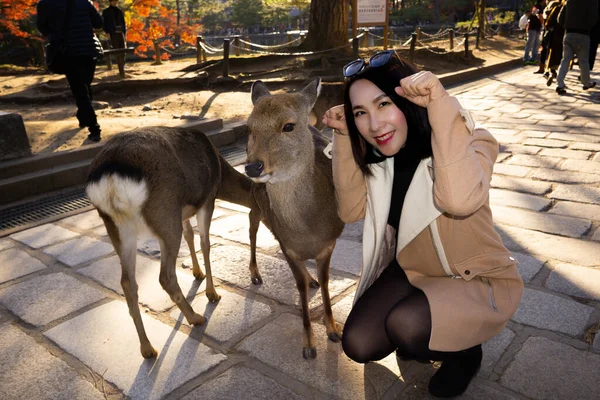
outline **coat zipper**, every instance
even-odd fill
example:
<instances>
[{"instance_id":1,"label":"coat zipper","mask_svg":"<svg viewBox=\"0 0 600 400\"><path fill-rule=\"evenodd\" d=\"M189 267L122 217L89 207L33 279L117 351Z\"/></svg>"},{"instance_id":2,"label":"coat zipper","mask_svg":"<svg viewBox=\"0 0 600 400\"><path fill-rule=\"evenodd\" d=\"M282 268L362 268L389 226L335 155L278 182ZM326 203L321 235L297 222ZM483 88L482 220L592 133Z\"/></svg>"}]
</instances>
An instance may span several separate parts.
<instances>
[{"instance_id":1,"label":"coat zipper","mask_svg":"<svg viewBox=\"0 0 600 400\"><path fill-rule=\"evenodd\" d=\"M454 278L456 277L460 278L460 276L455 276L451 269L448 261L446 257L437 225L437 218L430 225L430 229L432 236L434 247L441 263L445 273L449 276Z\"/></svg>"},{"instance_id":2,"label":"coat zipper","mask_svg":"<svg viewBox=\"0 0 600 400\"><path fill-rule=\"evenodd\" d=\"M492 287L491 284L491 283L488 278L482 277L481 276L481 280L486 283L487 283L489 291L490 302L492 307L495 312L499 312L496 305Z\"/></svg>"}]
</instances>

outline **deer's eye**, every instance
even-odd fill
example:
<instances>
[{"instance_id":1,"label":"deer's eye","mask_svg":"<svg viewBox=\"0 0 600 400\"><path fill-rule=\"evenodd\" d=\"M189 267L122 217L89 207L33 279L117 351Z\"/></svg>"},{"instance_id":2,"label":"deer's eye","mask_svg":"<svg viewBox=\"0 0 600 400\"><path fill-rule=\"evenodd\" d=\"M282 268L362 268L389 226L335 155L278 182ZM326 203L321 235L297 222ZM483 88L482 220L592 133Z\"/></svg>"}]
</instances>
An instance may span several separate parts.
<instances>
[{"instance_id":1,"label":"deer's eye","mask_svg":"<svg viewBox=\"0 0 600 400\"><path fill-rule=\"evenodd\" d=\"M283 126L283 132L290 132L294 130L295 124L292 123L288 123Z\"/></svg>"}]
</instances>

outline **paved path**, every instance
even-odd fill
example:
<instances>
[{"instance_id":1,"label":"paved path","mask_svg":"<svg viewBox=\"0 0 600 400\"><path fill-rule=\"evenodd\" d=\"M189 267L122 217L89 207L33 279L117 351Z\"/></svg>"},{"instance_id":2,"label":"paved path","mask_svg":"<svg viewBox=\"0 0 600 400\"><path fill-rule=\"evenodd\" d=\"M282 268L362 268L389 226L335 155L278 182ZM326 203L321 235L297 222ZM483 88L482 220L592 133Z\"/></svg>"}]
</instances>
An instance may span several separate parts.
<instances>
[{"instance_id":1,"label":"paved path","mask_svg":"<svg viewBox=\"0 0 600 400\"><path fill-rule=\"evenodd\" d=\"M437 366L405 362L399 364L394 356L363 366L349 360L338 345L327 341L321 318L322 309L319 291L310 291L318 356L310 362L301 357L301 321L295 284L275 240L263 226L259 232L259 265L265 284L252 286L248 270L248 221L245 209L222 202L217 207L211 229L213 269L222 299L218 304L208 304L203 289L192 277L187 246L182 244L177 275L182 288L193 300L193 308L208 318L206 326L190 328L158 283L159 257L156 241L139 242L138 277L146 330L160 357L154 362L140 358L138 340L122 294L118 261L95 210L25 231L0 240L0 399L119 399L127 396L134 399L323 399L327 398L360 399L425 398L427 382ZM498 230L519 261L526 288L520 308L503 332L485 344L482 370L463 398L471 399L600 399L600 334L595 336L600 316L600 91L581 92L572 71L567 82L571 95L560 98L528 67L452 89L466 107L500 140L501 152L492 183L491 200ZM348 314L359 272L361 224L348 225L336 248L330 286L336 320L343 324Z\"/></svg>"}]
</instances>

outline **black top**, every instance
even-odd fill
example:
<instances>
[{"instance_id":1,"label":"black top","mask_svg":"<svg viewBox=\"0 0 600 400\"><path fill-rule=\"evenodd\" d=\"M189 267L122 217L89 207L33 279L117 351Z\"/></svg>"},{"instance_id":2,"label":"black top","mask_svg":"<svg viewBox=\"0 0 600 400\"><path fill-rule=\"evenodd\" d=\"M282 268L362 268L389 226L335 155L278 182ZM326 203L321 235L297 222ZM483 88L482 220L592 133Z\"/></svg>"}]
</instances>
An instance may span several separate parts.
<instances>
[{"instance_id":1,"label":"black top","mask_svg":"<svg viewBox=\"0 0 600 400\"><path fill-rule=\"evenodd\" d=\"M541 29L541 22L539 18L535 15L533 13L530 17L529 22L529 30L533 30L540 31Z\"/></svg>"},{"instance_id":2,"label":"black top","mask_svg":"<svg viewBox=\"0 0 600 400\"><path fill-rule=\"evenodd\" d=\"M123 11L119 8L115 6L109 6L103 11L102 16L104 20L104 24L103 29L106 33L111 34L115 33L117 30L126 33L126 27L125 22L124 15Z\"/></svg>"},{"instance_id":3,"label":"black top","mask_svg":"<svg viewBox=\"0 0 600 400\"><path fill-rule=\"evenodd\" d=\"M404 155L401 149L394 157L394 172L390 210L388 218L388 224L393 227L398 231L401 213L405 197L416 170L421 159L417 157L411 157L405 153Z\"/></svg>"},{"instance_id":4,"label":"black top","mask_svg":"<svg viewBox=\"0 0 600 400\"><path fill-rule=\"evenodd\" d=\"M85 56L96 57L103 52L99 40L94 36L94 28L101 28L103 23L101 15L96 9L90 0L73 0L72 5L70 23L66 38L63 38L63 26L66 15L68 0L40 0L37 6L37 26L42 35L48 37L49 41L54 43L59 42L67 45L67 54L71 56Z\"/></svg>"}]
</instances>

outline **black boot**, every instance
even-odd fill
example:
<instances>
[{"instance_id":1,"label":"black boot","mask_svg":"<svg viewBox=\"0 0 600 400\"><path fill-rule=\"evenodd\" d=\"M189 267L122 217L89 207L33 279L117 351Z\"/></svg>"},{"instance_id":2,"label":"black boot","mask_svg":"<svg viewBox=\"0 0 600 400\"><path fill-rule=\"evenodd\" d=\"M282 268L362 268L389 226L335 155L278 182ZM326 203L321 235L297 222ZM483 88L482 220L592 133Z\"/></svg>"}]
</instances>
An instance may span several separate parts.
<instances>
[{"instance_id":1,"label":"black boot","mask_svg":"<svg viewBox=\"0 0 600 400\"><path fill-rule=\"evenodd\" d=\"M482 358L482 351L481 344L463 351L457 352L444 361L441 366L431 379L428 388L431 395L441 398L446 398L458 396L465 392L471 381L476 375L480 369Z\"/></svg>"},{"instance_id":2,"label":"black boot","mask_svg":"<svg viewBox=\"0 0 600 400\"><path fill-rule=\"evenodd\" d=\"M89 127L89 132L88 139L94 142L99 142L101 139L101 130L99 125L95 123L95 125Z\"/></svg>"}]
</instances>

